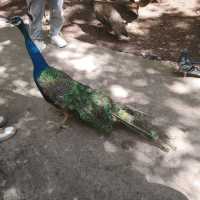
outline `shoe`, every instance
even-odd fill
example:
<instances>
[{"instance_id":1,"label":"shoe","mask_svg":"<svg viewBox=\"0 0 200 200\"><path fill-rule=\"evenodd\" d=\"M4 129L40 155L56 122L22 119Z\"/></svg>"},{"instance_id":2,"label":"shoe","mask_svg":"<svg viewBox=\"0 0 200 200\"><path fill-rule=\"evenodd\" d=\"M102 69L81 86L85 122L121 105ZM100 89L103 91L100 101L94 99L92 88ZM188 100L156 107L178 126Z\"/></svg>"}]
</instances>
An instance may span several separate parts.
<instances>
[{"instance_id":1,"label":"shoe","mask_svg":"<svg viewBox=\"0 0 200 200\"><path fill-rule=\"evenodd\" d=\"M7 121L7 120L4 116L0 116L0 128L6 125Z\"/></svg>"},{"instance_id":2,"label":"shoe","mask_svg":"<svg viewBox=\"0 0 200 200\"><path fill-rule=\"evenodd\" d=\"M40 52L42 52L47 46L43 40L41 40L35 39L37 40L33 40L34 44L36 45Z\"/></svg>"},{"instance_id":3,"label":"shoe","mask_svg":"<svg viewBox=\"0 0 200 200\"><path fill-rule=\"evenodd\" d=\"M66 46L67 44L67 42L63 39L65 38L63 38L59 35L54 35L56 36L51 36L51 43L55 45L60 48L62 48Z\"/></svg>"},{"instance_id":4,"label":"shoe","mask_svg":"<svg viewBox=\"0 0 200 200\"><path fill-rule=\"evenodd\" d=\"M11 126L9 127L7 127L3 129L0 129L0 142L4 141L8 139L14 135L15 135L15 134L17 130L15 127Z\"/></svg>"}]
</instances>

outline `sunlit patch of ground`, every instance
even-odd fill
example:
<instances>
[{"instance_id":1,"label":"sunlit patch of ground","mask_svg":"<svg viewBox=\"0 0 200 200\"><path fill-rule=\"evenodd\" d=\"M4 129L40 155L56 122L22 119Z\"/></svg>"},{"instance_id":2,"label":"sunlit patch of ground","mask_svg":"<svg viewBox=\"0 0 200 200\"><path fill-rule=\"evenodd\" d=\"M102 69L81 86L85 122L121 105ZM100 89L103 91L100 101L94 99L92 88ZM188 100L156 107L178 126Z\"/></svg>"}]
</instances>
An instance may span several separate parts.
<instances>
[{"instance_id":1,"label":"sunlit patch of ground","mask_svg":"<svg viewBox=\"0 0 200 200\"><path fill-rule=\"evenodd\" d=\"M0 83L1 87L0 106L1 113L7 113L10 123L17 126L18 131L14 138L0 145L0 197L9 199L63 199L70 197L69 199L97 199L121 200L134 198L151 200L160 199L193 200L200 200L199 173L199 149L200 136L199 123L200 119L199 110L200 103L199 86L199 79L176 77L171 66L165 65L160 62L151 62L128 54L115 52L108 49L75 40L70 41L68 47L61 50L50 47L43 53L50 64L63 70L76 79L95 88L99 88L106 91L116 100L142 110L151 115L160 127L159 136L168 135L171 143L177 147L168 153L162 151L157 147L140 137L136 133L126 131L120 127L113 132L110 137L99 136L96 131L82 124L76 119L70 120L67 129L61 130L54 125L59 122L63 119L55 110L46 103L38 92L32 78L32 64L26 52L23 39L18 31L14 27L2 25L0 32ZM124 141L131 147L124 150L122 145ZM178 28L183 27L182 23Z\"/></svg>"}]
</instances>

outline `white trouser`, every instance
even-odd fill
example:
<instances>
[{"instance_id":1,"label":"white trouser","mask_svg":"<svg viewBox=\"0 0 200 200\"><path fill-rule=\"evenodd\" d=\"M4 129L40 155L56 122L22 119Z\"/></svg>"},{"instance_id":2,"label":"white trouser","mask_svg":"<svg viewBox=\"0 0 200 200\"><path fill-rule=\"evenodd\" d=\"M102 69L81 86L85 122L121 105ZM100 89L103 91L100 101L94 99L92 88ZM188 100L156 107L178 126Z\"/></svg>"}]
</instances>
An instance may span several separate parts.
<instances>
[{"instance_id":1,"label":"white trouser","mask_svg":"<svg viewBox=\"0 0 200 200\"><path fill-rule=\"evenodd\" d=\"M41 39L43 38L42 25L42 19L44 15L45 9L45 0L26 0L27 2L29 15L31 15L32 16L30 22L30 33L32 38L35 39ZM48 2L50 10L50 35L53 36L58 35L62 27L64 22L63 9L63 0L48 0Z\"/></svg>"}]
</instances>

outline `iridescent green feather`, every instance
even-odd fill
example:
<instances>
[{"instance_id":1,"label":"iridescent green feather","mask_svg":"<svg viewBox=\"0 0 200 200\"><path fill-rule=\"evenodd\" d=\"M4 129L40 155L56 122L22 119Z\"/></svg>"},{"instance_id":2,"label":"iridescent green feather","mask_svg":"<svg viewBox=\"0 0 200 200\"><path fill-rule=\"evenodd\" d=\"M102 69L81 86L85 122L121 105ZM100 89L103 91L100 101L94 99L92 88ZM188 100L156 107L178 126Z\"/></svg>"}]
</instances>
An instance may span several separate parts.
<instances>
[{"instance_id":1,"label":"iridescent green feather","mask_svg":"<svg viewBox=\"0 0 200 200\"><path fill-rule=\"evenodd\" d=\"M157 134L139 127L143 127L142 123L145 123L143 119L144 117L140 112L133 110L129 110L125 107L113 102L110 98L100 91L91 89L91 88L76 81L72 79L68 75L61 71L51 67L43 70L37 81L43 92L43 94L47 100L57 107L61 108L64 111L71 111L75 113L79 116L81 120L88 123L92 126L99 130L107 133L112 131L113 125L116 121L122 123L131 129L135 129L142 134L147 136L152 139L156 140L159 136Z\"/></svg>"},{"instance_id":2,"label":"iridescent green feather","mask_svg":"<svg viewBox=\"0 0 200 200\"><path fill-rule=\"evenodd\" d=\"M112 109L112 104L111 99L104 95L102 92L95 90L72 79L67 75L61 71L50 67L42 72L38 80L38 82L48 99L52 102L58 107L67 111L69 110L78 114L81 120L87 122L92 126L102 131L107 132L111 132L113 124Z\"/></svg>"}]
</instances>

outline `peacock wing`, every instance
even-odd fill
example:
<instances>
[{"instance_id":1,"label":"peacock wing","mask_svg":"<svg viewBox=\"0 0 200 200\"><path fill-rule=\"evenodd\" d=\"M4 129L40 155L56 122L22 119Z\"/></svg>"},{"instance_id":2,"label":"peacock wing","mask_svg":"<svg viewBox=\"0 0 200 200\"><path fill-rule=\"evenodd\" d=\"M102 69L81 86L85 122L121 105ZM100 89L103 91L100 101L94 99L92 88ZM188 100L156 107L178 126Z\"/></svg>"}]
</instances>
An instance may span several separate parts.
<instances>
[{"instance_id":1,"label":"peacock wing","mask_svg":"<svg viewBox=\"0 0 200 200\"><path fill-rule=\"evenodd\" d=\"M108 132L106 133L111 132L113 126L112 107L112 102L110 98L105 95L100 91L94 90L93 89L89 95L88 93L87 99L78 111L80 116L81 120L88 122L90 124L95 128L101 131Z\"/></svg>"},{"instance_id":2,"label":"peacock wing","mask_svg":"<svg viewBox=\"0 0 200 200\"><path fill-rule=\"evenodd\" d=\"M86 85L74 80L63 72L54 68L50 68L44 71L43 71L38 81L41 88L45 96L53 105L58 107L64 110L69 110L73 111L78 114L81 120L87 122L92 126L103 131L108 132L112 129L112 103L111 99L105 95L101 91L94 90Z\"/></svg>"},{"instance_id":3,"label":"peacock wing","mask_svg":"<svg viewBox=\"0 0 200 200\"><path fill-rule=\"evenodd\" d=\"M73 81L70 76L69 76L65 73L64 72L52 67L49 67L41 73L40 77L38 78L37 82L43 94L43 95L48 101L56 106L64 109L66 107L65 104L66 104L65 101L64 96L70 92L72 87L73 87Z\"/></svg>"}]
</instances>

